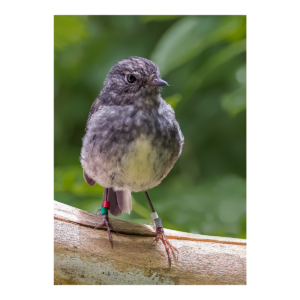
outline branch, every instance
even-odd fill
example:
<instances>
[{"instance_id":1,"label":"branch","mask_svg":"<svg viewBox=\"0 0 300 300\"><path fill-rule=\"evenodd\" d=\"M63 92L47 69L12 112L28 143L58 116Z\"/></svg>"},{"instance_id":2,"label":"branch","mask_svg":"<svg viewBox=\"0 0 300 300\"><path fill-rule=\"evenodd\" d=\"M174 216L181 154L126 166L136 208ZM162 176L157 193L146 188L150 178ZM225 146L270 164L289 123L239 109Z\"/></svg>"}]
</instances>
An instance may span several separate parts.
<instances>
[{"instance_id":1,"label":"branch","mask_svg":"<svg viewBox=\"0 0 300 300\"><path fill-rule=\"evenodd\" d=\"M113 233L114 248L112 249L105 229L93 229L102 221L100 216L54 201L54 283L58 285L88 285L111 284L135 285L140 284L148 285L153 284L187 284L192 285L209 284L213 285L230 284L246 285L246 240L192 234L165 229L166 236L179 252L169 270L165 249L161 242L151 244L155 233L151 226L127 222L110 218L111 223L117 228L118 233Z\"/></svg>"}]
</instances>

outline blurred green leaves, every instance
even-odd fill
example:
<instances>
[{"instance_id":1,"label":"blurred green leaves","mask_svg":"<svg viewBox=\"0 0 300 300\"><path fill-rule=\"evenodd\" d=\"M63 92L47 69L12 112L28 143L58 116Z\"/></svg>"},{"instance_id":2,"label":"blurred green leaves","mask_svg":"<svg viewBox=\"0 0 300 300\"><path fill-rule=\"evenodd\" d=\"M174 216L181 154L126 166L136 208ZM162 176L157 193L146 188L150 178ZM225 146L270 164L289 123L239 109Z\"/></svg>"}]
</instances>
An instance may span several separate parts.
<instances>
[{"instance_id":1,"label":"blurred green leaves","mask_svg":"<svg viewBox=\"0 0 300 300\"><path fill-rule=\"evenodd\" d=\"M78 42L82 39L88 37L88 31L86 27L87 17L83 16L61 15L55 15L54 18L54 44L55 50L63 50L67 45L74 44Z\"/></svg>"},{"instance_id":2,"label":"blurred green leaves","mask_svg":"<svg viewBox=\"0 0 300 300\"><path fill-rule=\"evenodd\" d=\"M100 186L98 184L95 188L91 189L89 185L87 185L83 179L83 169L79 166L69 166L67 167L55 168L54 187L54 192L71 192L78 195L86 195L90 194L97 195L102 194L104 189Z\"/></svg>"},{"instance_id":3,"label":"blurred green leaves","mask_svg":"<svg viewBox=\"0 0 300 300\"><path fill-rule=\"evenodd\" d=\"M222 106L230 115L234 116L240 112L246 109L246 86L244 85L239 88L233 92L228 94L224 95L221 101Z\"/></svg>"},{"instance_id":4,"label":"blurred green leaves","mask_svg":"<svg viewBox=\"0 0 300 300\"><path fill-rule=\"evenodd\" d=\"M192 59L203 51L208 47L213 44L229 38L239 29L244 21L240 16L233 17L199 16L188 16L178 21L172 26L168 30L161 38L154 50L150 59L160 66L161 75L164 75L176 68Z\"/></svg>"},{"instance_id":5,"label":"blurred green leaves","mask_svg":"<svg viewBox=\"0 0 300 300\"><path fill-rule=\"evenodd\" d=\"M200 87L203 81L208 79L212 76L214 76L214 72L218 71L221 66L229 61L236 56L246 51L246 40L242 40L237 42L227 45L217 52L213 54L203 63L201 67L192 74L191 73L190 79L184 89L185 101L188 101L189 97ZM247 71L243 68L244 72ZM245 81L242 82L245 83ZM246 93L245 96L246 98Z\"/></svg>"},{"instance_id":6,"label":"blurred green leaves","mask_svg":"<svg viewBox=\"0 0 300 300\"><path fill-rule=\"evenodd\" d=\"M141 21L147 23L147 22L156 21L167 21L175 19L182 17L183 16L175 15L141 15L139 17Z\"/></svg>"},{"instance_id":7,"label":"blurred green leaves","mask_svg":"<svg viewBox=\"0 0 300 300\"><path fill-rule=\"evenodd\" d=\"M182 97L182 95L177 93L175 94L165 98L164 100L169 104L170 104L173 109L175 109L176 108L178 103L181 101Z\"/></svg>"},{"instance_id":8,"label":"blurred green leaves","mask_svg":"<svg viewBox=\"0 0 300 300\"><path fill-rule=\"evenodd\" d=\"M245 199L246 195L246 180L235 175L227 175L217 178L207 180L197 187L189 187L187 186L183 188L165 191L164 200L155 204L156 209L160 212L160 216L164 221L168 223L170 228L188 232L201 233L201 234L226 236L245 237L246 233L242 227L241 224L246 213ZM170 224L177 224L175 226Z\"/></svg>"},{"instance_id":9,"label":"blurred green leaves","mask_svg":"<svg viewBox=\"0 0 300 300\"><path fill-rule=\"evenodd\" d=\"M97 209L99 208L99 204L103 194L104 188L98 185L96 185L92 188L84 181L83 177L83 173L82 169L80 165L70 165L72 166L56 167L54 170L54 199L61 202L68 204L75 207L79 207L82 209L96 213Z\"/></svg>"}]
</instances>

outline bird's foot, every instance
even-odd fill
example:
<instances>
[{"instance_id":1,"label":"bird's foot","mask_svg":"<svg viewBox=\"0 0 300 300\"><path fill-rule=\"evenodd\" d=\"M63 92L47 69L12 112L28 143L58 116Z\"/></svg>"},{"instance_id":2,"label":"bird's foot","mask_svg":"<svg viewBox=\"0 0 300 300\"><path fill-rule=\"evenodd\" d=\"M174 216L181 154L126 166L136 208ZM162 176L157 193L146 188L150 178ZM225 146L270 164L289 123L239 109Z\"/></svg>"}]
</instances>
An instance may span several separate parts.
<instances>
[{"instance_id":1,"label":"bird's foot","mask_svg":"<svg viewBox=\"0 0 300 300\"><path fill-rule=\"evenodd\" d=\"M108 234L109 241L111 245L112 249L113 247L113 241L111 233L111 229L115 230L117 233L117 231L114 225L112 225L109 221L109 219L108 214L104 214L99 213L100 214L101 214L102 218L103 218L102 223L100 223L97 227L96 225L95 229L102 227L106 227ZM99 212L101 210L97 211Z\"/></svg>"},{"instance_id":2,"label":"bird's foot","mask_svg":"<svg viewBox=\"0 0 300 300\"><path fill-rule=\"evenodd\" d=\"M155 225L153 226L156 231L157 236L156 237L153 241L152 243L155 241L161 240L164 245L168 258L169 268L171 268L171 261L170 248L172 252L175 251L179 254L178 250L169 242L165 235L164 230L162 227L156 228Z\"/></svg>"}]
</instances>

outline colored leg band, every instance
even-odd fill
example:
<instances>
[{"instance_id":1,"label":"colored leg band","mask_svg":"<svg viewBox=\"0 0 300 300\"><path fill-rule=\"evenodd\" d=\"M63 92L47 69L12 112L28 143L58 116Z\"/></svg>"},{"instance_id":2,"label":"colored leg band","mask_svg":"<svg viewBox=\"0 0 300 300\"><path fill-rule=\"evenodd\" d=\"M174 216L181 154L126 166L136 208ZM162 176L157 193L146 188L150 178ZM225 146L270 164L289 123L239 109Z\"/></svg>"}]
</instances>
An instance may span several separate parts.
<instances>
[{"instance_id":1,"label":"colored leg band","mask_svg":"<svg viewBox=\"0 0 300 300\"><path fill-rule=\"evenodd\" d=\"M103 201L103 207L105 207L109 209L110 207L110 202L108 201Z\"/></svg>"},{"instance_id":2,"label":"colored leg band","mask_svg":"<svg viewBox=\"0 0 300 300\"><path fill-rule=\"evenodd\" d=\"M101 210L101 214L108 214L108 208L106 207L102 207Z\"/></svg>"},{"instance_id":3,"label":"colored leg band","mask_svg":"<svg viewBox=\"0 0 300 300\"><path fill-rule=\"evenodd\" d=\"M152 220L154 220L158 218L158 214L155 212L154 212L150 214Z\"/></svg>"},{"instance_id":4,"label":"colored leg band","mask_svg":"<svg viewBox=\"0 0 300 300\"><path fill-rule=\"evenodd\" d=\"M163 227L162 223L161 218L158 218L154 219L154 220L156 228L162 228Z\"/></svg>"}]
</instances>

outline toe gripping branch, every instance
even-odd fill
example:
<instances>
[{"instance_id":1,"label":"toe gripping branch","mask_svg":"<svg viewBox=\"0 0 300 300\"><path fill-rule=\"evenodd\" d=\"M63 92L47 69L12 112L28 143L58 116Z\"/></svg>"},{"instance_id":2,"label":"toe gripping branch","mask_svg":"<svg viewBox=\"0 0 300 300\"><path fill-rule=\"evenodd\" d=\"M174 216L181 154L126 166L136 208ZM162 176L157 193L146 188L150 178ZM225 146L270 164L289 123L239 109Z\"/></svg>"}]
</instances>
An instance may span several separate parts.
<instances>
[{"instance_id":1,"label":"toe gripping branch","mask_svg":"<svg viewBox=\"0 0 300 300\"><path fill-rule=\"evenodd\" d=\"M151 218L154 222L155 224L155 228L157 236L156 237L153 241L152 244L154 241L158 241L160 239L164 245L168 257L169 269L171 266L171 259L170 250L172 251L176 251L178 254L178 250L169 242L164 233L164 231L162 223L161 218L159 218L157 213L154 211L155 212L151 213Z\"/></svg>"}]
</instances>

